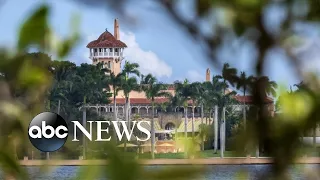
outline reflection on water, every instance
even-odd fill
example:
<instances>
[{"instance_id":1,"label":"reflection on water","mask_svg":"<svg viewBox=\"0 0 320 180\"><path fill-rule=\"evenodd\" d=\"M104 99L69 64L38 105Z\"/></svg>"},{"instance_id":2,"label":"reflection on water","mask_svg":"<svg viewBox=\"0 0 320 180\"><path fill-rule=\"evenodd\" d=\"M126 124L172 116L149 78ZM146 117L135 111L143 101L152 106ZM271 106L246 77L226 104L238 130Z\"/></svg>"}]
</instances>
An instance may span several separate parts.
<instances>
[{"instance_id":1,"label":"reflection on water","mask_svg":"<svg viewBox=\"0 0 320 180\"><path fill-rule=\"evenodd\" d=\"M270 175L271 167L270 165L206 165L207 170L204 174L194 179L209 180L213 180L242 179L261 179L261 176L266 177ZM26 168L31 179L36 180L54 180L73 179L81 167L77 166L58 166L60 167L55 167L51 169L45 173L38 167L26 167ZM304 175L309 173L307 172L318 172L320 165L296 165L290 168L289 172L292 178L297 180L304 179L309 179ZM171 166L145 166L146 169L154 170L162 168L168 168ZM103 180L108 178L100 178ZM1 174L0 179L2 179Z\"/></svg>"}]
</instances>

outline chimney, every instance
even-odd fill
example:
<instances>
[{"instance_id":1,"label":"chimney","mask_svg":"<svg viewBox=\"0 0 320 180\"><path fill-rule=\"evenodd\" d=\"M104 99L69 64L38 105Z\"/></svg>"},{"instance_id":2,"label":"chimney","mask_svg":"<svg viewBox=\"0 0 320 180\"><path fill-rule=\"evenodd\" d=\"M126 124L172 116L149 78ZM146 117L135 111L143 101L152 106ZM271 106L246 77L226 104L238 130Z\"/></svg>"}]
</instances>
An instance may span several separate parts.
<instances>
[{"instance_id":1,"label":"chimney","mask_svg":"<svg viewBox=\"0 0 320 180\"><path fill-rule=\"evenodd\" d=\"M208 68L207 67L206 74L206 81L211 81L210 73L210 69Z\"/></svg>"},{"instance_id":2,"label":"chimney","mask_svg":"<svg viewBox=\"0 0 320 180\"><path fill-rule=\"evenodd\" d=\"M119 30L119 26L118 19L115 19L114 24L114 37L118 40L120 40Z\"/></svg>"}]
</instances>

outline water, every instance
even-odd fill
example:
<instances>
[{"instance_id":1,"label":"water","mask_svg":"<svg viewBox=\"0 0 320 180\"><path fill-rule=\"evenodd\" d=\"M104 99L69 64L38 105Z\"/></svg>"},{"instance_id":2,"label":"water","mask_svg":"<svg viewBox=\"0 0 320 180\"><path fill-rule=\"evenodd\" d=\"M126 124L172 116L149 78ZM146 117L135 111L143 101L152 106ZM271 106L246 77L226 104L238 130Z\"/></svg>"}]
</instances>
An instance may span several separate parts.
<instances>
[{"instance_id":1,"label":"water","mask_svg":"<svg viewBox=\"0 0 320 180\"><path fill-rule=\"evenodd\" d=\"M250 179L254 180L263 177L267 177L270 175L271 165L206 165L206 172L193 179L206 180L215 180ZM31 179L36 180L55 180L74 179L76 175L79 171L81 167L77 166L61 166L57 167L53 167L50 171L45 173L38 167L25 167ZM291 177L296 180L309 179L305 174L310 174L310 172L314 172L319 173L320 165L295 165L290 168L289 171ZM164 168L171 168L168 166L145 166L146 171L157 170ZM105 180L108 178L101 178L101 180ZM320 179L319 174L316 179ZM0 179L2 179L1 174Z\"/></svg>"}]
</instances>

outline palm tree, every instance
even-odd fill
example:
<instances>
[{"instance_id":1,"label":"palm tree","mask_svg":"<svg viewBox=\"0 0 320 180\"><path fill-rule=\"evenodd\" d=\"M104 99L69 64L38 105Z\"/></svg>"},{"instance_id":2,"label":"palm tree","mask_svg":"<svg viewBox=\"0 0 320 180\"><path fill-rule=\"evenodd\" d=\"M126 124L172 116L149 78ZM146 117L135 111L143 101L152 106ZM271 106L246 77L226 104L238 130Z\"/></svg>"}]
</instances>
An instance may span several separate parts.
<instances>
[{"instance_id":1,"label":"palm tree","mask_svg":"<svg viewBox=\"0 0 320 180\"><path fill-rule=\"evenodd\" d=\"M228 63L224 63L221 76L215 76L221 78L222 78L225 85L226 84L227 84L228 81L233 87L234 85L234 83L237 82L237 69L235 68L231 68L229 64ZM227 86L224 86L226 87L222 90L224 90L224 93L225 95L226 91Z\"/></svg>"},{"instance_id":2,"label":"palm tree","mask_svg":"<svg viewBox=\"0 0 320 180\"><path fill-rule=\"evenodd\" d=\"M298 91L299 91L307 89L307 85L302 81L297 84L294 84L295 88L296 86Z\"/></svg>"},{"instance_id":3,"label":"palm tree","mask_svg":"<svg viewBox=\"0 0 320 180\"><path fill-rule=\"evenodd\" d=\"M163 112L167 112L167 108L169 107L170 103L169 101L165 102L158 103L158 107L160 107L162 113ZM169 93L168 94L168 98L170 99L172 95ZM164 86L167 88L165 84Z\"/></svg>"},{"instance_id":4,"label":"palm tree","mask_svg":"<svg viewBox=\"0 0 320 180\"><path fill-rule=\"evenodd\" d=\"M234 83L237 82L238 79L236 73L237 75L237 69L235 68L231 68L229 64L227 63L226 62L223 66L221 78L223 79L224 89L223 87L223 92L222 105L220 106L222 109L221 113L224 113L220 116L224 118L222 119L220 119L221 125L222 128L220 129L221 133L220 142L222 146L220 147L222 154L221 152L221 157L223 157L223 154L225 146L225 113L226 95L226 90L228 86L227 82L234 86Z\"/></svg>"},{"instance_id":5,"label":"palm tree","mask_svg":"<svg viewBox=\"0 0 320 180\"><path fill-rule=\"evenodd\" d=\"M261 87L259 88L264 90L260 92L259 95L262 98L264 98L268 96L272 96L274 97L276 96L276 92L277 84L275 81L271 81L268 76L260 76L262 77L254 78L252 82Z\"/></svg>"},{"instance_id":6,"label":"palm tree","mask_svg":"<svg viewBox=\"0 0 320 180\"><path fill-rule=\"evenodd\" d=\"M211 107L215 106L215 116L213 125L214 127L214 153L217 153L218 149L218 130L219 132L218 123L218 119L221 119L217 116L221 116L222 112L223 111L218 112L218 108L216 107L220 107L220 110L223 104L224 92L225 87L225 83L221 81L221 76L213 76L212 81L213 82L204 82L203 84L205 88L205 91L204 96L205 94L205 98L211 105Z\"/></svg>"},{"instance_id":7,"label":"palm tree","mask_svg":"<svg viewBox=\"0 0 320 180\"><path fill-rule=\"evenodd\" d=\"M165 85L161 83L158 83L156 78L150 74L148 74L144 79L143 85L142 88L145 93L147 98L150 100L151 100L152 108L151 130L151 155L152 159L154 159L155 141L155 136L154 117L154 112L155 102L155 98L160 97L168 97L171 95L169 94L170 93L163 91L167 89Z\"/></svg>"},{"instance_id":8,"label":"palm tree","mask_svg":"<svg viewBox=\"0 0 320 180\"><path fill-rule=\"evenodd\" d=\"M189 100L192 93L191 92L189 81L186 78L183 83L179 82L175 82L175 89L176 93L175 95L176 99L179 103L180 105L182 104L184 108L184 114L185 118L184 125L184 131L185 139L187 139L187 127L188 121L187 116L188 100Z\"/></svg>"},{"instance_id":9,"label":"palm tree","mask_svg":"<svg viewBox=\"0 0 320 180\"><path fill-rule=\"evenodd\" d=\"M138 70L139 66L139 64L135 63L131 63L127 61L126 60L123 70L121 71L127 75L125 76L130 76L128 75L133 74L139 76L140 76L140 71Z\"/></svg>"},{"instance_id":10,"label":"palm tree","mask_svg":"<svg viewBox=\"0 0 320 180\"><path fill-rule=\"evenodd\" d=\"M117 110L116 105L117 107L116 97L121 88L121 77L123 77L123 75L124 74L120 73L116 75L112 72L111 71L109 78L109 83L112 87L113 93L113 107L114 117L114 121L117 121L117 112L118 114Z\"/></svg>"},{"instance_id":11,"label":"palm tree","mask_svg":"<svg viewBox=\"0 0 320 180\"><path fill-rule=\"evenodd\" d=\"M127 80L131 74L133 75L140 76L140 73L138 69L139 68L139 64L135 63L131 63L127 61L126 61L123 69L122 72L125 76L125 80ZM128 108L127 106L129 112L130 106L130 100L128 95L128 102L126 103L129 107ZM130 112L127 113L129 121L130 119Z\"/></svg>"},{"instance_id":12,"label":"palm tree","mask_svg":"<svg viewBox=\"0 0 320 180\"><path fill-rule=\"evenodd\" d=\"M240 75L239 79L238 77L238 82L236 88L238 89L242 89L243 91L243 95L245 99L246 96L246 93L249 87L251 86L254 79L254 77L252 76L247 77L246 73L245 72L241 72ZM246 128L246 103L244 98L243 104L243 112L244 124L244 128Z\"/></svg>"},{"instance_id":13,"label":"palm tree","mask_svg":"<svg viewBox=\"0 0 320 180\"><path fill-rule=\"evenodd\" d=\"M253 92L258 98L258 102L260 101L264 101L266 97L270 96L270 95L275 97L276 95L276 91L277 85L275 81L271 81L268 76L260 76L262 77L258 77L254 78L253 83L255 87L259 87L260 88L256 88L252 89L254 90ZM256 151L256 157L259 157L259 142L257 142Z\"/></svg>"},{"instance_id":14,"label":"palm tree","mask_svg":"<svg viewBox=\"0 0 320 180\"><path fill-rule=\"evenodd\" d=\"M192 93L193 93L191 97L193 102L193 110L192 115L193 113L193 120L194 118L194 105L197 104L197 106L200 105L201 117L201 123L202 127L204 127L203 124L204 124L203 120L204 116L204 104L206 103L206 99L207 95L206 92L207 92L205 83L207 82L202 83L198 82L195 82L191 84ZM204 150L204 140L202 136L201 141L201 149ZM193 134L194 132L194 122L192 122L193 130Z\"/></svg>"},{"instance_id":15,"label":"palm tree","mask_svg":"<svg viewBox=\"0 0 320 180\"><path fill-rule=\"evenodd\" d=\"M194 82L190 84L190 89L191 95L190 93L190 98L192 101L192 137L194 137L194 124L195 114L194 110L195 112L195 107L196 107L200 104L202 104L202 92L203 94L202 88L202 84L199 82ZM202 122L203 124L203 120L202 118Z\"/></svg>"},{"instance_id":16,"label":"palm tree","mask_svg":"<svg viewBox=\"0 0 320 180\"><path fill-rule=\"evenodd\" d=\"M128 122L128 127L131 128L131 123L129 115L129 108L130 104L129 99L130 92L135 91L140 91L140 85L138 83L136 78L135 77L131 77L127 78L126 76L121 76L121 88L123 91L125 98L125 121ZM126 140L125 143L125 148L124 148L126 151Z\"/></svg>"},{"instance_id":17,"label":"palm tree","mask_svg":"<svg viewBox=\"0 0 320 180\"><path fill-rule=\"evenodd\" d=\"M225 140L224 142L225 136L225 124L224 120L225 114L224 115L225 109L224 111L226 104L234 103L232 102L234 101L232 97L235 93L236 92L226 93L225 94L225 90L228 86L225 79L221 82L222 76L213 76L212 81L213 82L204 82L203 84L205 88L205 92L204 93L206 101L208 101L211 103L211 107L215 106L214 131L214 153L217 153L218 148L218 141L219 123L220 125L220 143L221 155L223 156L224 146Z\"/></svg>"},{"instance_id":18,"label":"palm tree","mask_svg":"<svg viewBox=\"0 0 320 180\"><path fill-rule=\"evenodd\" d=\"M77 75L75 79L76 82L79 89L81 89L81 94L83 98L82 106L83 116L83 127L86 128L87 114L87 110L85 106L90 103L101 103L100 99L101 100L107 98L106 94L108 93L102 89L109 90L109 83L108 85L109 80L106 74L105 75L106 69L103 68L103 64L101 63L96 64L98 65L81 64L81 65L77 70ZM86 143L84 135L83 137L83 157L85 160L86 156Z\"/></svg>"}]
</instances>

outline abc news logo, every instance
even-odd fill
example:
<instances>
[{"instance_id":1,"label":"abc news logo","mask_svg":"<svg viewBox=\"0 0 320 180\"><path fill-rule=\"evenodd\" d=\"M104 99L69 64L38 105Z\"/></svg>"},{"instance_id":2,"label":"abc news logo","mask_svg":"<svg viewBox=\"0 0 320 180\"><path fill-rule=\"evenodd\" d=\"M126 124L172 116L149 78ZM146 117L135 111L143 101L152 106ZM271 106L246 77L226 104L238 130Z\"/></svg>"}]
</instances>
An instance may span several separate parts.
<instances>
[{"instance_id":1,"label":"abc news logo","mask_svg":"<svg viewBox=\"0 0 320 180\"><path fill-rule=\"evenodd\" d=\"M59 115L55 113L49 112L43 112L36 116L31 122L28 129L28 133L30 141L34 147L44 152L53 152L59 149L64 145L68 138L69 133L67 124L65 120ZM131 139L135 127L140 131L145 134L146 134L146 138L142 139L135 137L139 141L146 141L150 139L151 135L150 131L143 127L141 123L146 123L150 126L150 121L141 121L137 122L132 120L132 128L128 128L126 121L87 121L89 124L89 131L85 128L77 121L71 121L73 124L73 129L74 135L72 141L79 141L77 138L77 129L91 141L92 141L92 127L93 123L97 123L97 137L95 141L111 141L111 136L106 139L102 138L102 132L109 133L109 127L112 125L118 139L120 142L126 135L127 140ZM103 123L108 127L102 128Z\"/></svg>"}]
</instances>

